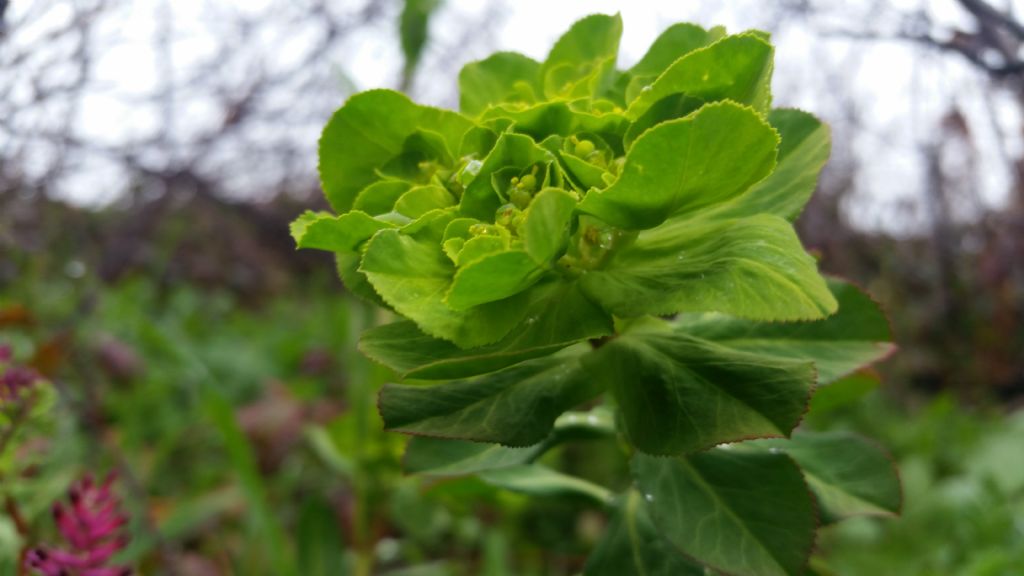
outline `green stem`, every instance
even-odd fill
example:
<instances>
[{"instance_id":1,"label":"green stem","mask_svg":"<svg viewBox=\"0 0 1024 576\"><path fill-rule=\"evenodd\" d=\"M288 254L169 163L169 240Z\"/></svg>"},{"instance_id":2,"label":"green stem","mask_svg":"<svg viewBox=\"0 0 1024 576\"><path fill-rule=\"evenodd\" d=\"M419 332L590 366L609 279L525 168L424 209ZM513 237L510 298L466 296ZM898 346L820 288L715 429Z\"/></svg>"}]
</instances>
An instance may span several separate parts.
<instances>
[{"instance_id":1,"label":"green stem","mask_svg":"<svg viewBox=\"0 0 1024 576\"><path fill-rule=\"evenodd\" d=\"M11 423L0 438L0 459L6 452L20 426L26 422L31 411L32 405L34 404L35 396L27 397L23 402L18 403L18 408L11 419Z\"/></svg>"},{"instance_id":2,"label":"green stem","mask_svg":"<svg viewBox=\"0 0 1024 576\"><path fill-rule=\"evenodd\" d=\"M355 546L357 553L356 557L355 576L371 576L373 567L372 509L370 490L370 479L366 471L367 465L366 442L357 442L355 448L356 469L354 474L355 510ZM374 409L374 398L368 364L352 346L347 364L351 367L348 394L348 401L355 420L356 438L369 439L373 433L369 415ZM375 311L372 306L364 302L359 302L352 307L354 313L350 322L350 334L355 338L373 324Z\"/></svg>"}]
</instances>

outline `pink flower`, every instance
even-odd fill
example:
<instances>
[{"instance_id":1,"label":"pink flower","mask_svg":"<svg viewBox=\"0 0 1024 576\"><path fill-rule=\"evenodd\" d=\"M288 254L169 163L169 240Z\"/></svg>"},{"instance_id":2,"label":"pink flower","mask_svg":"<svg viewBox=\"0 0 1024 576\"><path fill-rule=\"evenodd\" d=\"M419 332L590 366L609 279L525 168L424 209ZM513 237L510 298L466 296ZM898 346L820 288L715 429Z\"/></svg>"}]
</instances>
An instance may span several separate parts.
<instances>
[{"instance_id":1,"label":"pink flower","mask_svg":"<svg viewBox=\"0 0 1024 576\"><path fill-rule=\"evenodd\" d=\"M13 363L13 354L10 345L0 345L0 401L13 401L18 398L22 391L30 387L40 380L39 374L33 369Z\"/></svg>"},{"instance_id":2,"label":"pink flower","mask_svg":"<svg viewBox=\"0 0 1024 576\"><path fill-rule=\"evenodd\" d=\"M132 569L121 566L108 566L109 560L127 544L127 538L119 533L127 520L119 511L119 502L112 489L115 476L111 473L102 484L96 484L91 476L87 476L69 488L69 503L54 503L53 516L59 530L67 545L65 549L37 548L28 553L25 566L42 576L127 576L132 573Z\"/></svg>"}]
</instances>

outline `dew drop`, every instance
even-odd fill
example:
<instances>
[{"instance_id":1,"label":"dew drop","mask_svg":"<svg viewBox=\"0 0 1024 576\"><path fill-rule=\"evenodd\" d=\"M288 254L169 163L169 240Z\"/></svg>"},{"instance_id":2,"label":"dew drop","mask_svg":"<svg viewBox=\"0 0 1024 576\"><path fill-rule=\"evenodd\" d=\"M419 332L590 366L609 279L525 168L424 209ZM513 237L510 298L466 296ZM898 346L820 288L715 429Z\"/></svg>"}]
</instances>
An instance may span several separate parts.
<instances>
[{"instance_id":1,"label":"dew drop","mask_svg":"<svg viewBox=\"0 0 1024 576\"><path fill-rule=\"evenodd\" d=\"M651 91L652 88L651 85L645 85L641 90L641 92L647 92Z\"/></svg>"},{"instance_id":2,"label":"dew drop","mask_svg":"<svg viewBox=\"0 0 1024 576\"><path fill-rule=\"evenodd\" d=\"M654 497L652 494L646 493L648 494L644 494L644 499L648 502L652 502L654 501Z\"/></svg>"},{"instance_id":3,"label":"dew drop","mask_svg":"<svg viewBox=\"0 0 1024 576\"><path fill-rule=\"evenodd\" d=\"M68 261L64 268L64 272L69 278L76 279L82 278L86 273L87 269L85 264L80 260L74 259L69 261Z\"/></svg>"}]
</instances>

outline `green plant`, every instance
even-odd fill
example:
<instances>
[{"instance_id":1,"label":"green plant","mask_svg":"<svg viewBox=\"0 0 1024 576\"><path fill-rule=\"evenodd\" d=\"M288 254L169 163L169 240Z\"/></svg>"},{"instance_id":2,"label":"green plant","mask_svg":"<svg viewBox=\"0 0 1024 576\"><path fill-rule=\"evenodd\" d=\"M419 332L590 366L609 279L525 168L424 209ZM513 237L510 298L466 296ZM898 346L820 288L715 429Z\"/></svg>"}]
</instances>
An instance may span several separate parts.
<instances>
[{"instance_id":1,"label":"green plant","mask_svg":"<svg viewBox=\"0 0 1024 576\"><path fill-rule=\"evenodd\" d=\"M404 459L408 470L429 476L475 475L489 483L534 495L581 495L610 510L610 523L584 569L587 574L703 574L705 566L729 574L782 575L804 572L818 526L861 514L894 514L900 507L899 479L883 451L855 435L794 433L816 389L884 356L890 350L888 322L867 296L846 283L822 278L790 226L811 194L829 151L828 129L806 112L769 108L773 49L761 31L731 35L686 24L669 27L634 67L616 70L621 19L597 14L575 23L542 63L510 52L467 65L459 75L461 113L421 106L395 91L375 90L355 95L329 120L320 143L320 176L334 214L306 212L291 228L299 247L333 251L347 288L404 318L364 332L360 349L407 380L383 387L378 401L386 428L414 435ZM617 438L631 463L632 485L620 492L543 466L538 460L552 448L583 437Z\"/></svg>"}]
</instances>

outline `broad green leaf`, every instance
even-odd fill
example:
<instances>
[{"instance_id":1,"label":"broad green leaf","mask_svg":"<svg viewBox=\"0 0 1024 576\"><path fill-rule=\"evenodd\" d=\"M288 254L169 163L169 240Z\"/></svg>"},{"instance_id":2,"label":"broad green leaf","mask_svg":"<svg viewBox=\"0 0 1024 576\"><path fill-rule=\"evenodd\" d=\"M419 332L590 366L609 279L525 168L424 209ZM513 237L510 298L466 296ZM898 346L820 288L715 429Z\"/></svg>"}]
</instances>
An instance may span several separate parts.
<instances>
[{"instance_id":1,"label":"broad green leaf","mask_svg":"<svg viewBox=\"0 0 1024 576\"><path fill-rule=\"evenodd\" d=\"M499 235L495 236L485 235L474 237L464 240L459 245L459 238L454 241L445 241L443 247L449 257L455 255L453 259L458 266L462 267L491 255L504 252L510 248L511 235L504 231Z\"/></svg>"},{"instance_id":2,"label":"broad green leaf","mask_svg":"<svg viewBox=\"0 0 1024 576\"><path fill-rule=\"evenodd\" d=\"M814 543L816 524L814 502L797 466L787 455L717 449L680 458L658 458L636 453L632 463L634 477L639 490L645 495L658 532L686 555L722 572L739 576L794 576L802 574Z\"/></svg>"},{"instance_id":3,"label":"broad green leaf","mask_svg":"<svg viewBox=\"0 0 1024 576\"><path fill-rule=\"evenodd\" d=\"M825 281L818 273L814 259L804 251L791 225L780 217L763 215L736 220L712 221L677 218L654 229L641 232L635 242L613 252L604 268L590 271L580 281L584 292L614 315L628 317L650 314L664 315L682 312L713 311L756 320L805 320L822 318L836 311L837 304Z\"/></svg>"},{"instance_id":4,"label":"broad green leaf","mask_svg":"<svg viewBox=\"0 0 1024 576\"><path fill-rule=\"evenodd\" d=\"M560 189L548 188L540 191L533 199L525 212L521 232L525 251L539 266L549 266L552 260L564 251L568 241L572 214L577 200L570 194Z\"/></svg>"},{"instance_id":5,"label":"broad green leaf","mask_svg":"<svg viewBox=\"0 0 1024 576\"><path fill-rule=\"evenodd\" d=\"M814 191L817 184L818 176L830 156L831 144L829 129L812 115L795 109L775 109L768 114L768 121L781 135L777 167L768 177L756 184L743 195L713 213L718 217L731 217L767 213L776 215L792 221L796 219Z\"/></svg>"},{"instance_id":6,"label":"broad green leaf","mask_svg":"<svg viewBox=\"0 0 1024 576\"><path fill-rule=\"evenodd\" d=\"M641 60L629 70L621 75L608 95L621 106L624 107L635 98L643 88L651 84L672 64L678 59L695 50L717 41L725 35L724 28L718 27L707 30L692 24L680 23L669 27L658 37Z\"/></svg>"},{"instance_id":7,"label":"broad green leaf","mask_svg":"<svg viewBox=\"0 0 1024 576\"><path fill-rule=\"evenodd\" d=\"M522 171L535 164L553 161L551 153L538 146L530 137L518 134L504 133L499 138L494 147L484 160L477 175L469 184L463 194L460 204L461 215L475 218L482 221L493 221L497 209L504 203L491 183L491 176L503 169L510 168Z\"/></svg>"},{"instance_id":8,"label":"broad green leaf","mask_svg":"<svg viewBox=\"0 0 1024 576\"><path fill-rule=\"evenodd\" d=\"M473 126L464 136L460 148L459 157L466 157L474 159L478 159L486 156L494 146L497 141L499 134L492 129L481 126ZM475 167L479 164L471 162L465 167L473 169L463 169L459 176L459 182L465 186L475 173Z\"/></svg>"},{"instance_id":9,"label":"broad green leaf","mask_svg":"<svg viewBox=\"0 0 1024 576\"><path fill-rule=\"evenodd\" d=\"M828 384L884 357L893 350L892 337L887 319L874 301L853 285L834 279L829 281L828 286L838 303L838 313L819 321L777 324L756 322L714 314L681 316L674 321L679 331L736 349L771 357L815 362L818 376L817 381L818 386Z\"/></svg>"},{"instance_id":10,"label":"broad green leaf","mask_svg":"<svg viewBox=\"0 0 1024 576\"><path fill-rule=\"evenodd\" d=\"M753 444L786 453L795 460L818 501L819 516L822 523L829 524L855 516L893 516L899 514L902 500L900 481L891 457L876 444L862 437L844 432L819 433L799 432L788 440L773 440L759 441Z\"/></svg>"},{"instance_id":11,"label":"broad green leaf","mask_svg":"<svg viewBox=\"0 0 1024 576\"><path fill-rule=\"evenodd\" d=\"M394 211L411 219L415 219L433 210L446 208L455 205L455 199L444 187L437 185L414 186L398 198L394 205Z\"/></svg>"},{"instance_id":12,"label":"broad green leaf","mask_svg":"<svg viewBox=\"0 0 1024 576\"><path fill-rule=\"evenodd\" d=\"M359 192L354 201L352 209L365 212L374 216L391 212L397 200L412 187L411 183L399 180L384 180L373 183Z\"/></svg>"},{"instance_id":13,"label":"broad green leaf","mask_svg":"<svg viewBox=\"0 0 1024 576\"><path fill-rule=\"evenodd\" d=\"M335 211L341 213L350 210L359 191L379 179L378 170L401 153L407 139L417 131L426 130L440 135L449 152L453 153L459 149L463 136L472 125L471 121L455 112L417 105L400 93L388 90L371 90L354 95L332 117L324 129L319 146L319 171L324 192Z\"/></svg>"},{"instance_id":14,"label":"broad green leaf","mask_svg":"<svg viewBox=\"0 0 1024 576\"><path fill-rule=\"evenodd\" d=\"M361 211L353 211L339 216L308 211L291 223L290 229L298 248L309 248L337 252L347 252L354 251L377 231L395 226L389 223L380 221Z\"/></svg>"},{"instance_id":15,"label":"broad green leaf","mask_svg":"<svg viewBox=\"0 0 1024 576\"><path fill-rule=\"evenodd\" d=\"M474 378L433 385L386 384L379 395L379 409L387 429L414 434L497 443L509 446L527 446L541 441L549 435L556 419L562 413L599 394L601 390L597 381L584 372L574 356L554 355L525 362L500 371Z\"/></svg>"},{"instance_id":16,"label":"broad green leaf","mask_svg":"<svg viewBox=\"0 0 1024 576\"><path fill-rule=\"evenodd\" d=\"M365 274L359 271L362 255L358 252L341 252L335 254L336 269L346 289L351 293L365 300L386 308L391 308L380 296L369 282Z\"/></svg>"},{"instance_id":17,"label":"broad green leaf","mask_svg":"<svg viewBox=\"0 0 1024 576\"><path fill-rule=\"evenodd\" d=\"M429 166L437 167L454 165L454 156L441 134L426 129L416 129L404 140L400 153L378 168L378 173L384 177L400 179L423 184L428 182L432 175L436 174L436 170L428 170Z\"/></svg>"},{"instance_id":18,"label":"broad green leaf","mask_svg":"<svg viewBox=\"0 0 1024 576\"><path fill-rule=\"evenodd\" d=\"M531 302L528 306L525 320L503 339L495 344L466 350L460 348L448 341L430 337L421 331L412 322L402 321L371 329L363 333L359 346L362 352L371 358L395 370L404 377L434 379L461 378L491 372L525 360L549 354L581 340L609 335L613 330L610 317L583 295L575 283L554 282L536 286L530 292Z\"/></svg>"},{"instance_id":19,"label":"broad green leaf","mask_svg":"<svg viewBox=\"0 0 1024 576\"><path fill-rule=\"evenodd\" d=\"M540 63L520 54L512 52L498 52L485 59L464 65L459 75L460 110L469 115L478 115L491 106L501 103L533 103L542 93L540 82Z\"/></svg>"},{"instance_id":20,"label":"broad green leaf","mask_svg":"<svg viewBox=\"0 0 1024 576\"><path fill-rule=\"evenodd\" d=\"M814 369L810 363L780 360L737 351L677 333L651 331L627 334L614 339L583 358L583 365L592 377L614 393L630 441L641 451L654 454L677 454L698 451L720 444L752 438L787 436L799 422L807 406L814 379Z\"/></svg>"},{"instance_id":21,"label":"broad green leaf","mask_svg":"<svg viewBox=\"0 0 1024 576\"><path fill-rule=\"evenodd\" d=\"M620 496L612 510L609 522L602 537L588 559L583 572L584 576L621 576L626 575L649 576L705 576L705 568L688 560L665 539L654 524L641 494L631 489L624 495Z\"/></svg>"},{"instance_id":22,"label":"broad green leaf","mask_svg":"<svg viewBox=\"0 0 1024 576\"><path fill-rule=\"evenodd\" d=\"M492 254L474 260L460 267L445 298L445 303L453 309L461 311L508 298L522 292L540 280L543 272L525 250L511 250Z\"/></svg>"},{"instance_id":23,"label":"broad green leaf","mask_svg":"<svg viewBox=\"0 0 1024 576\"><path fill-rule=\"evenodd\" d=\"M407 473L442 477L459 476L478 473L484 471L528 464L541 455L546 448L543 444L522 448L513 448L492 444L426 437L414 437L408 442L403 460L403 467Z\"/></svg>"},{"instance_id":24,"label":"broad green leaf","mask_svg":"<svg viewBox=\"0 0 1024 576\"><path fill-rule=\"evenodd\" d=\"M632 100L625 114L632 120L638 119L655 103L670 95L681 93L710 102L724 100L730 100L751 106L759 112L766 113L771 102L770 85L773 62L773 48L767 41L750 32L726 37L704 48L694 50L676 61L651 84L627 91L627 101Z\"/></svg>"},{"instance_id":25,"label":"broad green leaf","mask_svg":"<svg viewBox=\"0 0 1024 576\"><path fill-rule=\"evenodd\" d=\"M621 17L595 14L577 21L555 44L540 70L544 95L549 98L583 98L592 97L603 91L611 81L617 57L622 29Z\"/></svg>"},{"instance_id":26,"label":"broad green leaf","mask_svg":"<svg viewBox=\"0 0 1024 576\"><path fill-rule=\"evenodd\" d=\"M496 487L533 496L544 497L580 496L593 500L599 504L608 504L615 498L610 491L598 485L580 478L561 473L541 465L531 464L485 471L480 473L480 479Z\"/></svg>"},{"instance_id":27,"label":"broad green leaf","mask_svg":"<svg viewBox=\"0 0 1024 576\"><path fill-rule=\"evenodd\" d=\"M633 142L652 127L667 121L688 116L706 104L703 100L690 97L684 94L673 94L662 99L654 104L639 118L629 126L624 137L624 145L627 150L632 147Z\"/></svg>"},{"instance_id":28,"label":"broad green leaf","mask_svg":"<svg viewBox=\"0 0 1024 576\"><path fill-rule=\"evenodd\" d=\"M564 152L560 154L560 158L565 165L569 174L573 177L575 183L578 183L579 189L583 191L593 188L603 188L607 183L604 179L612 175L606 170L573 155Z\"/></svg>"},{"instance_id":29,"label":"broad green leaf","mask_svg":"<svg viewBox=\"0 0 1024 576\"><path fill-rule=\"evenodd\" d=\"M450 287L455 272L453 262L443 253L440 244L444 228L452 215L437 211L423 217L415 224L402 229L389 229L378 232L367 244L359 271L365 274L377 293L395 310L415 322L425 332L435 337L447 339L464 348L486 345L500 340L524 317L526 297L523 293L506 300L486 304L464 311L453 310L443 300Z\"/></svg>"},{"instance_id":30,"label":"broad green leaf","mask_svg":"<svg viewBox=\"0 0 1024 576\"><path fill-rule=\"evenodd\" d=\"M752 109L732 103L719 103L705 106L686 118L665 122L650 129L634 142L628 153L619 179L606 190L591 190L580 204L580 209L616 226L632 230L652 228L674 215L686 214L727 201L741 194L772 171L775 163L778 134Z\"/></svg>"},{"instance_id":31,"label":"broad green leaf","mask_svg":"<svg viewBox=\"0 0 1024 576\"><path fill-rule=\"evenodd\" d=\"M725 33L723 28L717 27L706 30L697 25L685 23L677 23L666 29L652 44L645 55L628 71L633 77L657 77L678 59L695 50L703 47L721 38Z\"/></svg>"}]
</instances>

